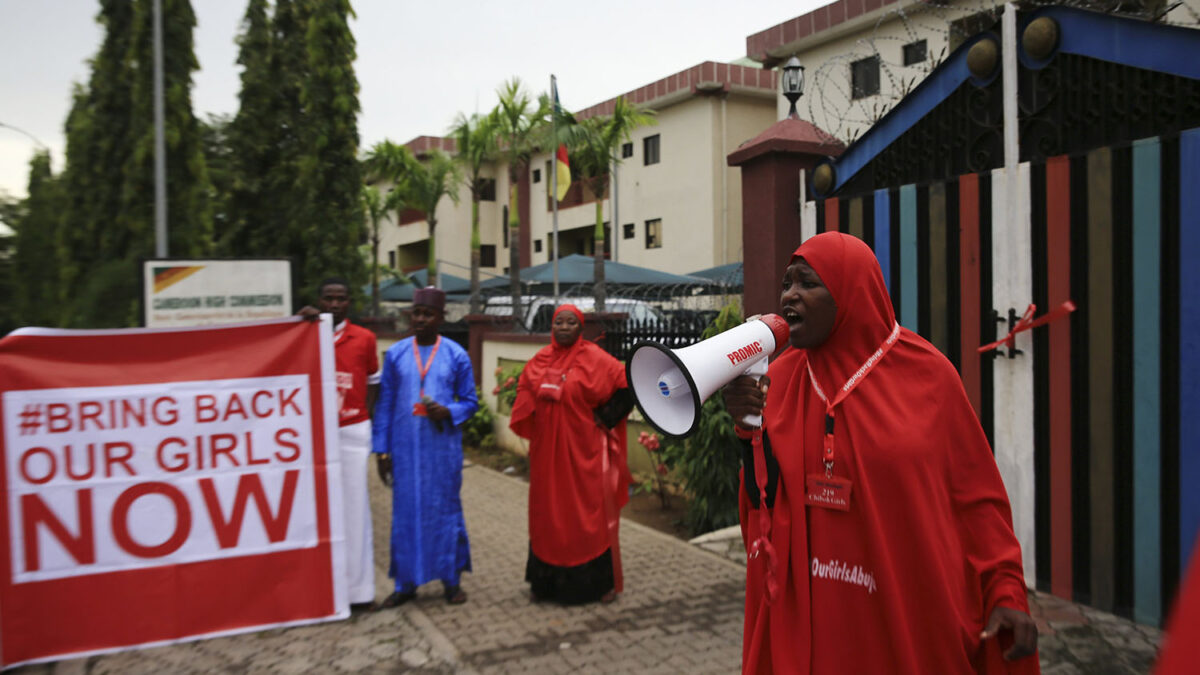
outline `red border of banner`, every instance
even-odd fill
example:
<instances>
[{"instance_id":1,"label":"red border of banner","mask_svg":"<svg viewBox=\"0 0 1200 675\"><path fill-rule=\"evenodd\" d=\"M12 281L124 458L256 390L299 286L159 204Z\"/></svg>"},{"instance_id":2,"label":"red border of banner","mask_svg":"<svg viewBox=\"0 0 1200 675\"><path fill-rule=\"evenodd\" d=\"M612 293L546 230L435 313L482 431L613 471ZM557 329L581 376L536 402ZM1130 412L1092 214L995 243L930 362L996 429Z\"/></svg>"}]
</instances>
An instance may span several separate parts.
<instances>
[{"instance_id":1,"label":"red border of banner","mask_svg":"<svg viewBox=\"0 0 1200 675\"><path fill-rule=\"evenodd\" d=\"M4 438L0 433L0 656L6 665L65 654L101 650L331 616L336 612L333 583L322 392L319 332L324 323L290 322L192 331L143 331L105 335L16 335L0 340L0 378L4 391L294 375L309 377L318 545L312 548L18 584L12 581L6 464L3 460Z\"/></svg>"}]
</instances>

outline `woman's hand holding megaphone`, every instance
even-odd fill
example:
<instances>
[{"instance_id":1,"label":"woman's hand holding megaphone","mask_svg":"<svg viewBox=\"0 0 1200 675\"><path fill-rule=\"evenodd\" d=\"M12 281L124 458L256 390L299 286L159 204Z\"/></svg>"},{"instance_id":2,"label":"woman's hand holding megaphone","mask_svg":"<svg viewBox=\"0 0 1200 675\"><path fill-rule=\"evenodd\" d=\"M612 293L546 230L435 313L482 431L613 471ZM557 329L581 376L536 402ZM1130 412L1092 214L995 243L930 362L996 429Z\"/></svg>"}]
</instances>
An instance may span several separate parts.
<instances>
[{"instance_id":1,"label":"woman's hand holding megaphone","mask_svg":"<svg viewBox=\"0 0 1200 675\"><path fill-rule=\"evenodd\" d=\"M770 382L769 377L763 376L757 380L752 376L742 375L732 380L723 388L722 393L726 408L734 420L736 425L744 429L751 430L755 427L747 426L744 420L747 416L761 416L765 405L766 395Z\"/></svg>"}]
</instances>

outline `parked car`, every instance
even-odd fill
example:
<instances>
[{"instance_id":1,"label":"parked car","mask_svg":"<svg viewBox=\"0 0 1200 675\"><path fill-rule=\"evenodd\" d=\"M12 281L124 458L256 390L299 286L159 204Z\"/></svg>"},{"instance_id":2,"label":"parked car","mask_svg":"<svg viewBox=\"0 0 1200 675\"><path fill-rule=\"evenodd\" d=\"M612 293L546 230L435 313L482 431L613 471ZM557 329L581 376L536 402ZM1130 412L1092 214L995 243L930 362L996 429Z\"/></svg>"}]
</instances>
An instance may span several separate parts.
<instances>
[{"instance_id":1,"label":"parked car","mask_svg":"<svg viewBox=\"0 0 1200 675\"><path fill-rule=\"evenodd\" d=\"M529 332L548 332L553 318L553 310L559 303L572 303L586 314L595 310L595 302L593 297L560 298L557 302L554 298L546 296L522 296L523 325ZM626 313L630 321L635 321L642 325L655 325L666 321L662 311L653 305L644 301L630 298L607 298L605 305L605 312ZM484 314L496 316L508 316L512 315L511 296L493 296L486 299Z\"/></svg>"}]
</instances>

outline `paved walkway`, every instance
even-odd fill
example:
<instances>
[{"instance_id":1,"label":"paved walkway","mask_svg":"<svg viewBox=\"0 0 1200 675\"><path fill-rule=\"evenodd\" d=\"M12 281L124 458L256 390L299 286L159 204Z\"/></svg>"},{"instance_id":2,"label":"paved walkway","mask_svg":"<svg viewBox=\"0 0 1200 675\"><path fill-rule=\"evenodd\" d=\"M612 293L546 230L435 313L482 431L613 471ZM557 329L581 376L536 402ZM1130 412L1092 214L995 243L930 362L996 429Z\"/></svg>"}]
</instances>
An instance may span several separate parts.
<instances>
[{"instance_id":1,"label":"paved walkway","mask_svg":"<svg viewBox=\"0 0 1200 675\"><path fill-rule=\"evenodd\" d=\"M739 669L741 651L744 555L734 529L692 545L629 521L623 521L621 535L626 592L613 604L567 608L530 602L523 574L527 548L525 483L476 465L464 471L463 501L476 567L462 582L470 597L466 606L446 606L437 583L421 589L418 600L396 610L356 614L347 621L268 631L21 668L13 672L42 674L243 673L734 673ZM1075 673L1123 675L1148 672L1158 637L1157 631L1042 595L1033 600L1041 628L1043 673L1058 675ZM371 481L376 538L377 598L391 591L386 575L390 496L374 477Z\"/></svg>"}]
</instances>

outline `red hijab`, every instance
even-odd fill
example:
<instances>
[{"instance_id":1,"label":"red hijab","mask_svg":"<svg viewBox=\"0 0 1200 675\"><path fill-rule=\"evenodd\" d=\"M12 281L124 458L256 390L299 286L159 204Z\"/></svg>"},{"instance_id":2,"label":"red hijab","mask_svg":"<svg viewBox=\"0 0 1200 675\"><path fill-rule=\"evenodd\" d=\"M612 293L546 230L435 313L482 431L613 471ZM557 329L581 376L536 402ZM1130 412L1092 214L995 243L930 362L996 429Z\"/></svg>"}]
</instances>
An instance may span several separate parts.
<instances>
[{"instance_id":1,"label":"red hijab","mask_svg":"<svg viewBox=\"0 0 1200 675\"><path fill-rule=\"evenodd\" d=\"M522 372L522 380L537 386L543 379L548 370L561 370L578 358L579 353L584 350L586 341L580 336L575 342L568 346L562 346L552 337L549 346L538 351L535 355L526 365ZM583 314L575 305L568 303L564 303L555 309L552 320L564 311L573 313L578 319L582 327L584 322Z\"/></svg>"},{"instance_id":2,"label":"red hijab","mask_svg":"<svg viewBox=\"0 0 1200 675\"><path fill-rule=\"evenodd\" d=\"M891 349L836 408L834 476L852 482L849 512L806 505L806 477L821 474L826 406L815 390L808 368L830 400L890 336L897 323L874 252L859 239L840 233L824 233L806 240L791 259L803 258L828 288L837 307L833 328L822 345L808 350L789 349L770 366L771 384L764 412L764 428L781 473L770 521L780 592L773 605L765 602L762 556L748 565L744 665L746 672L1037 672L1037 656L1005 665L993 639L981 649L978 636L993 607L1026 608L1020 549L1012 530L1007 497L989 447L952 364L923 338L903 328ZM748 542L758 536L759 527L743 496L743 522Z\"/></svg>"}]
</instances>

